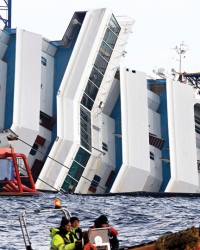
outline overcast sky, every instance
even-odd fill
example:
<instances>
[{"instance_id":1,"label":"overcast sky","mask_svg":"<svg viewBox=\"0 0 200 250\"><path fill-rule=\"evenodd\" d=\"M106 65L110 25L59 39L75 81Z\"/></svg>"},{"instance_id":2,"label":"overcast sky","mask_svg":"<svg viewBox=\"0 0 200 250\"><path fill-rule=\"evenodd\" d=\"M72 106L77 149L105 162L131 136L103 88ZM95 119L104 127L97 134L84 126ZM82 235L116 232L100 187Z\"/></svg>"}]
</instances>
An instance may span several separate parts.
<instances>
[{"instance_id":1,"label":"overcast sky","mask_svg":"<svg viewBox=\"0 0 200 250\"><path fill-rule=\"evenodd\" d=\"M169 71L174 67L178 72L179 66L179 61L172 59L173 55L171 49L179 45L183 42L189 46L189 50L186 54L182 61L182 71L193 72L200 71L200 16L199 12L200 8L200 0L12 0L12 28L19 27L32 32L38 33L51 40L56 40L61 39L67 27L72 16L75 11L86 10L96 8L107 8L112 9L115 16L128 16L134 19L135 21L130 38L126 47L127 54L123 61L123 65L133 69L143 71L152 76L152 71L155 66L164 68Z\"/></svg>"}]
</instances>

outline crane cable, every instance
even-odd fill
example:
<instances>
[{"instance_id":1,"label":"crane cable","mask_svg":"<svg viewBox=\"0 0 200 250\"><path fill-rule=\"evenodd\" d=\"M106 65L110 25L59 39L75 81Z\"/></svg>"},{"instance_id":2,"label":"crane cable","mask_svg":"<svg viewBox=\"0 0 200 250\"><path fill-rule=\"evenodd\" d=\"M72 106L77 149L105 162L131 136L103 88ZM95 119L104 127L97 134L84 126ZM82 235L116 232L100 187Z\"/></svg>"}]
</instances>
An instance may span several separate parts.
<instances>
[{"instance_id":1,"label":"crane cable","mask_svg":"<svg viewBox=\"0 0 200 250\"><path fill-rule=\"evenodd\" d=\"M39 150L33 148L33 150L42 154L52 160L64 167L68 169L70 169L70 168L58 161L48 155L44 153ZM52 186L38 177L37 179L39 180L50 187L55 189L55 190L59 192L60 190L57 189ZM23 143L32 148L32 146L26 142L18 138L16 139L20 141ZM83 176L80 176L91 183L92 182L96 182L98 185L98 182L94 180L92 180L92 181L87 178ZM107 190L99 185L98 186L98 187L106 191ZM70 178L74 179L77 183L77 180L71 176L69 174ZM66 193L67 193L66 191L61 188L61 190ZM19 167L23 169L23 168L19 166ZM32 175L35 177L37 176Z\"/></svg>"},{"instance_id":2,"label":"crane cable","mask_svg":"<svg viewBox=\"0 0 200 250\"><path fill-rule=\"evenodd\" d=\"M37 177L36 175L32 174L32 171L31 174L34 178L35 177L50 187L54 189L54 190L59 192L61 191L57 189L51 185L46 182L42 180L38 177L38 178ZM19 168L27 172L27 170L21 166L17 164L18 168ZM67 192L62 189L62 193L65 194L67 194ZM9 159L6 159L9 161L13 163L13 161ZM0 154L0 156L4 157L4 155Z\"/></svg>"}]
</instances>

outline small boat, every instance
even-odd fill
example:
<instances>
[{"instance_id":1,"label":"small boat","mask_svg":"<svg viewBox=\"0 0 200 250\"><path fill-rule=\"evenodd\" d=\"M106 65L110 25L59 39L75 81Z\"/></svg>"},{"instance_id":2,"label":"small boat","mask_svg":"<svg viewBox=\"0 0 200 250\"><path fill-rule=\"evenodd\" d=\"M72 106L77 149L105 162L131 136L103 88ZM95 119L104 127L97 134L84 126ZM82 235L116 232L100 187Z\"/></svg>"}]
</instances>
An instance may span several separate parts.
<instances>
[{"instance_id":1,"label":"small boat","mask_svg":"<svg viewBox=\"0 0 200 250\"><path fill-rule=\"evenodd\" d=\"M164 235L159 237L157 240L153 241L147 243L134 246L130 246L121 248L118 250L200 250L200 229L193 226L190 228L185 229L187 230L182 230L178 232ZM61 207L61 202L58 198L54 202L54 208L31 210L27 210L19 214L19 219L26 250L34 250L31 245L31 238L28 229L26 221L26 216L32 214L37 215L40 213L50 213L54 214L57 212L62 212L64 216L70 219L71 215L69 210ZM109 228L96 228L94 229L90 229L86 232L87 236L87 241L82 240L82 250L111 250L108 233Z\"/></svg>"}]
</instances>

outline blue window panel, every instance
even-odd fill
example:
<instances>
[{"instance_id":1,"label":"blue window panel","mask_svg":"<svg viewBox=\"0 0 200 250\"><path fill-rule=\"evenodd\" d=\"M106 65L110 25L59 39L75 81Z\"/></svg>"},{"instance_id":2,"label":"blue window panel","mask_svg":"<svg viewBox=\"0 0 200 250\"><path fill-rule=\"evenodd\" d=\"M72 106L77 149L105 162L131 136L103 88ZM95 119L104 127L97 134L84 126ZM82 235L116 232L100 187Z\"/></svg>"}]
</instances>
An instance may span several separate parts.
<instances>
[{"instance_id":1,"label":"blue window panel","mask_svg":"<svg viewBox=\"0 0 200 250\"><path fill-rule=\"evenodd\" d=\"M39 147L35 142L30 152L30 154L34 156L36 154Z\"/></svg>"},{"instance_id":2,"label":"blue window panel","mask_svg":"<svg viewBox=\"0 0 200 250\"><path fill-rule=\"evenodd\" d=\"M67 174L67 176L61 188L67 192L68 193L72 193L74 192L76 187L78 183L78 182L73 179L69 176Z\"/></svg>"},{"instance_id":3,"label":"blue window panel","mask_svg":"<svg viewBox=\"0 0 200 250\"><path fill-rule=\"evenodd\" d=\"M76 180L79 181L81 177L84 170L84 168L76 162L74 161L72 164L68 173L68 175L72 177Z\"/></svg>"},{"instance_id":4,"label":"blue window panel","mask_svg":"<svg viewBox=\"0 0 200 250\"><path fill-rule=\"evenodd\" d=\"M101 179L101 177L97 175L95 175L91 183L91 186L95 188L97 188Z\"/></svg>"},{"instance_id":5,"label":"blue window panel","mask_svg":"<svg viewBox=\"0 0 200 250\"><path fill-rule=\"evenodd\" d=\"M41 57L41 64L45 66L46 66L46 59L43 57Z\"/></svg>"},{"instance_id":6,"label":"blue window panel","mask_svg":"<svg viewBox=\"0 0 200 250\"><path fill-rule=\"evenodd\" d=\"M82 166L86 166L90 157L90 153L85 150L84 149L80 147L76 155L75 160L76 161L82 165Z\"/></svg>"},{"instance_id":7,"label":"blue window panel","mask_svg":"<svg viewBox=\"0 0 200 250\"><path fill-rule=\"evenodd\" d=\"M84 169L85 168L82 166L86 166L88 161L90 157L90 153L89 153L82 148L80 147L78 151L72 164L66 177L64 182L62 186L62 189L66 191L66 192L73 193L83 173ZM80 163L81 165L78 164ZM71 178L72 177L74 178Z\"/></svg>"}]
</instances>

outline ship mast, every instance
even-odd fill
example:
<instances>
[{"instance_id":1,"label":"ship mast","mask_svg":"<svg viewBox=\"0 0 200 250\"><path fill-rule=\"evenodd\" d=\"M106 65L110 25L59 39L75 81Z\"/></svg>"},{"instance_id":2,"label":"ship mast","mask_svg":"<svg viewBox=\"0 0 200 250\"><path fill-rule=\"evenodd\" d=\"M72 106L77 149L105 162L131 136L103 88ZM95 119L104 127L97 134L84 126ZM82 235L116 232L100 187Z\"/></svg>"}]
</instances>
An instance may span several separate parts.
<instances>
[{"instance_id":1,"label":"ship mast","mask_svg":"<svg viewBox=\"0 0 200 250\"><path fill-rule=\"evenodd\" d=\"M179 59L177 59L179 62L179 73L181 73L181 68L182 64L181 66L182 59L182 55L184 55L185 54L188 49L189 51L189 49L188 45L185 45L183 41L182 44L179 45L179 47L177 46L174 48L172 49L175 50L178 55L179 55Z\"/></svg>"}]
</instances>

